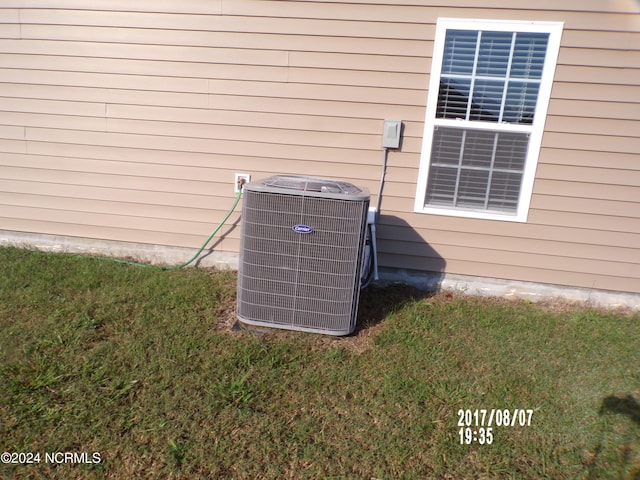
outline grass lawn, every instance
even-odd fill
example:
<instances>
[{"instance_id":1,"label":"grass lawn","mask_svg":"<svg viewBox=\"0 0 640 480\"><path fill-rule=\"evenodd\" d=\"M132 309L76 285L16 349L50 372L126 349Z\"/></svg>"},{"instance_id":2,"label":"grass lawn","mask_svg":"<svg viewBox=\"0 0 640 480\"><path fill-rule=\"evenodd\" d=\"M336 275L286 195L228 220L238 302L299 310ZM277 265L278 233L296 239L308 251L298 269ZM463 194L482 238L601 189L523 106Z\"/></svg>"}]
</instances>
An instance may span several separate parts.
<instances>
[{"instance_id":1,"label":"grass lawn","mask_svg":"<svg viewBox=\"0 0 640 480\"><path fill-rule=\"evenodd\" d=\"M140 268L98 260L1 248L0 259L0 452L16 452L0 463L0 478L119 479L263 478L450 479L640 479L640 315L513 301L471 298L444 293L430 296L403 286L366 290L361 297L358 331L345 339L283 330L265 333L234 330L235 273L190 269L167 271ZM463 429L469 422L469 445ZM20 465L10 462L30 460L35 463Z\"/></svg>"}]
</instances>

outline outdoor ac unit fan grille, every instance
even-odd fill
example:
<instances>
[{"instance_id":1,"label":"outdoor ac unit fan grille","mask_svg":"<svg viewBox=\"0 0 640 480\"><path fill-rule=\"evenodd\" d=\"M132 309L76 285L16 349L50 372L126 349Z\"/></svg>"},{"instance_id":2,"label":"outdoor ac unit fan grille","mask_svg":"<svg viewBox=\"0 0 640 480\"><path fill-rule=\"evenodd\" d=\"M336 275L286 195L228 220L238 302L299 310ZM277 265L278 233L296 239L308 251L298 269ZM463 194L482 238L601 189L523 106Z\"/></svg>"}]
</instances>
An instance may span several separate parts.
<instances>
[{"instance_id":1,"label":"outdoor ac unit fan grille","mask_svg":"<svg viewBox=\"0 0 640 480\"><path fill-rule=\"evenodd\" d=\"M265 191L253 191L245 187L242 217L243 228L241 240L238 293L238 316L241 321L251 324L340 335L351 333L355 325L360 286L361 261L369 199L359 200L346 200L307 195L296 192L290 194ZM298 225L308 226L310 231L298 232L294 227Z\"/></svg>"}]
</instances>

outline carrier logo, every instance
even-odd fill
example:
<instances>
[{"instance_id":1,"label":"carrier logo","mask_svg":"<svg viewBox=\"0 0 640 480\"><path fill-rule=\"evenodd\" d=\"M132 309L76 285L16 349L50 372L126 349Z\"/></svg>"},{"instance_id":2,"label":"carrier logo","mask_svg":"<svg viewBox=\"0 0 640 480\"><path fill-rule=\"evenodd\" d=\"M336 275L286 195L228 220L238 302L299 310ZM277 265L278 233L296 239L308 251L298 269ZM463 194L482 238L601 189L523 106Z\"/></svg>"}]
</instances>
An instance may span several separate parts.
<instances>
[{"instance_id":1,"label":"carrier logo","mask_svg":"<svg viewBox=\"0 0 640 480\"><path fill-rule=\"evenodd\" d=\"M295 224L292 228L296 233L307 234L311 233L315 230L311 227L306 225L300 224L296 225Z\"/></svg>"}]
</instances>

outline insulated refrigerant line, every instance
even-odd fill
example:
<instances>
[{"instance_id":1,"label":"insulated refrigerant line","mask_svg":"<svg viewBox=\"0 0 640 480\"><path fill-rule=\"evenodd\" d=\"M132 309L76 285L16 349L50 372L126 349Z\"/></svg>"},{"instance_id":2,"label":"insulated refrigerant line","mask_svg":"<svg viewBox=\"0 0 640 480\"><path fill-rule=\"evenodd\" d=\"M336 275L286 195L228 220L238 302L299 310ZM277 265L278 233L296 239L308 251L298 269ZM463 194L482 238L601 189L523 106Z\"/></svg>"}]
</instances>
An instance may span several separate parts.
<instances>
[{"instance_id":1,"label":"insulated refrigerant line","mask_svg":"<svg viewBox=\"0 0 640 480\"><path fill-rule=\"evenodd\" d=\"M371 243L370 247L371 251L370 255L372 260L373 280L379 280L377 250L376 227L379 219L381 206L382 196L387 167L388 153L389 148L385 146L383 149L383 158L382 169L378 193L376 203L375 218L373 222L369 224ZM371 281L371 276L368 283Z\"/></svg>"},{"instance_id":2,"label":"insulated refrigerant line","mask_svg":"<svg viewBox=\"0 0 640 480\"><path fill-rule=\"evenodd\" d=\"M379 280L377 252L376 225L378 221L381 204L382 194L386 174L388 153L388 147L384 145L383 152L383 159L382 170L377 198L375 211L373 212L374 218L371 220L371 211L367 223L369 243L368 249L365 255L364 263L365 273L362 279L361 289L367 288L373 280Z\"/></svg>"}]
</instances>

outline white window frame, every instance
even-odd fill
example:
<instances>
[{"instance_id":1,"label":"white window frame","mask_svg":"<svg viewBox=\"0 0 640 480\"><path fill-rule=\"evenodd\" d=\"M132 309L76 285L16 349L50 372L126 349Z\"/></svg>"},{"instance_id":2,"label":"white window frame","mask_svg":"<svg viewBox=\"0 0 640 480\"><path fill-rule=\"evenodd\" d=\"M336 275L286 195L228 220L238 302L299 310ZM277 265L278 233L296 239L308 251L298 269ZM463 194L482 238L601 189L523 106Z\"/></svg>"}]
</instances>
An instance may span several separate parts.
<instances>
[{"instance_id":1,"label":"white window frame","mask_svg":"<svg viewBox=\"0 0 640 480\"><path fill-rule=\"evenodd\" d=\"M523 222L527 221L540 149L557 60L564 22L540 22L439 18L437 23L424 128L420 165L414 212L458 217ZM437 119L436 114L446 34L449 29L460 30L517 32L532 33L549 33L549 38L534 117L533 124L524 126L462 120L456 119ZM463 125L474 128L486 128L492 131L522 131L530 134L517 209L515 214L495 211L466 209L443 206L424 205L429 178L430 162L435 126L450 126L461 127Z\"/></svg>"}]
</instances>

